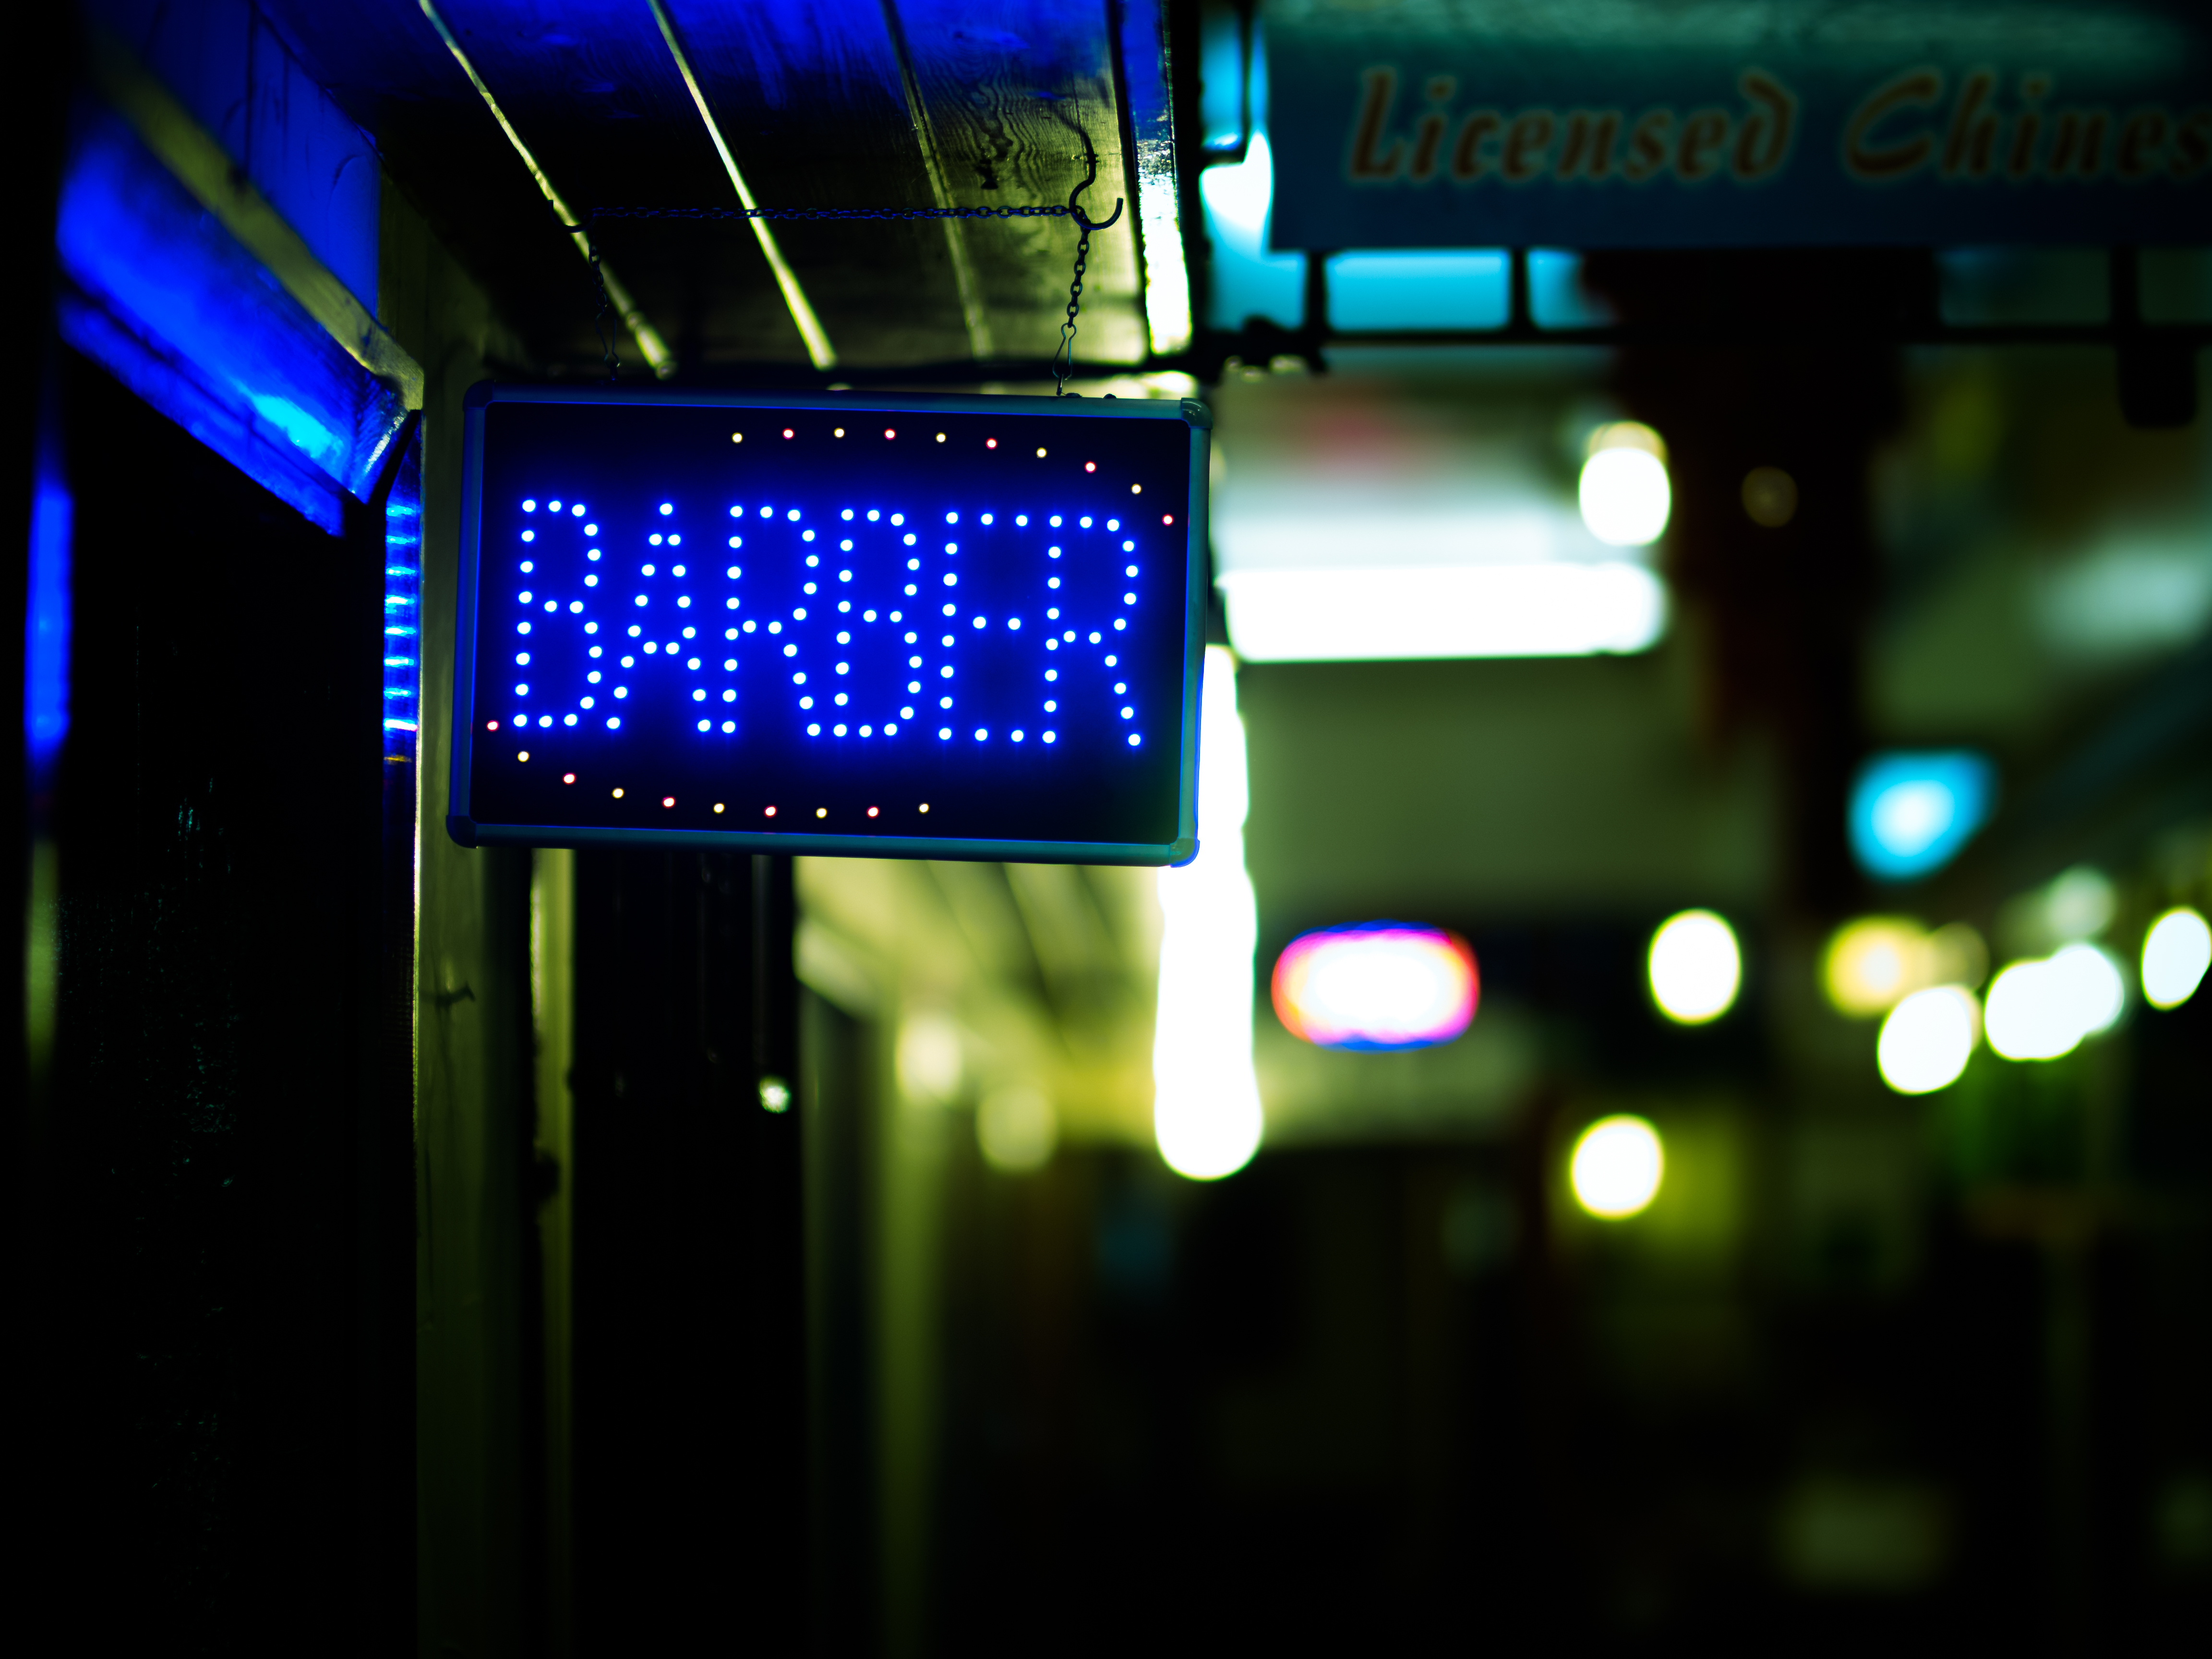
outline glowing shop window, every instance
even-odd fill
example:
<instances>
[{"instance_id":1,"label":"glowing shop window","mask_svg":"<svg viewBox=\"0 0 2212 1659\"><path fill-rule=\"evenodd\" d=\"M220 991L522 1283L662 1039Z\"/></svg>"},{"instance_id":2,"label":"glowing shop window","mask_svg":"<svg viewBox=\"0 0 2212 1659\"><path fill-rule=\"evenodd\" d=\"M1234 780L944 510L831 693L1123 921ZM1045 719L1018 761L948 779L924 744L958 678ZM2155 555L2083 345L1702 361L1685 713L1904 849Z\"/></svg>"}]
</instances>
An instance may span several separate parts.
<instances>
[{"instance_id":1,"label":"glowing shop window","mask_svg":"<svg viewBox=\"0 0 2212 1659\"><path fill-rule=\"evenodd\" d=\"M1464 938L1438 928L1392 922L1371 922L1312 932L1297 938L1279 957L1270 987L1276 1012L1288 1031L1318 1046L1360 1050L1397 1050L1450 1042L1465 1030L1475 1015L1480 979L1473 952Z\"/></svg>"}]
</instances>

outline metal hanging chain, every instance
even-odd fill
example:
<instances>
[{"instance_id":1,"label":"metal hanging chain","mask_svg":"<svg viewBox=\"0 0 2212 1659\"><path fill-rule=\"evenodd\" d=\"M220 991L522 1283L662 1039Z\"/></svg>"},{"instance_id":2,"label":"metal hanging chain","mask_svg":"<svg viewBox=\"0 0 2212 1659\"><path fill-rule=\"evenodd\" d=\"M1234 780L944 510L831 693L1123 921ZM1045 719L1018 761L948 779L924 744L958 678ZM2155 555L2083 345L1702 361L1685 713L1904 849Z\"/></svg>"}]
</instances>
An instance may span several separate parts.
<instances>
[{"instance_id":1,"label":"metal hanging chain","mask_svg":"<svg viewBox=\"0 0 2212 1659\"><path fill-rule=\"evenodd\" d=\"M704 222L761 219L831 222L1066 217L1078 224L1079 235L1065 321L1060 325L1060 341L1052 360L1056 396L1066 396L1064 381L1073 368L1073 348L1091 233L1111 228L1120 219L1125 203L1118 198L1113 212L1105 221L1094 221L1078 204L1078 199L1097 179L1097 156L1085 134L1086 173L1065 205L900 208L665 208L624 206L596 208L579 223L556 219L562 230L585 237L599 295L593 325L601 341L611 381L618 380L619 368L613 337L604 322L611 309L592 226L601 221L654 219Z\"/></svg>"},{"instance_id":2,"label":"metal hanging chain","mask_svg":"<svg viewBox=\"0 0 2212 1659\"><path fill-rule=\"evenodd\" d=\"M1096 180L1097 155L1086 133L1083 134L1086 162L1086 176L1071 192L1066 212L1079 228L1065 321L1060 325L1060 343L1052 362L1056 398L1066 396L1064 381L1073 368L1073 349L1091 232L1109 228L1119 220L1124 206L1122 199L1118 198L1113 213L1103 222L1094 222L1078 204L1078 198Z\"/></svg>"}]
</instances>

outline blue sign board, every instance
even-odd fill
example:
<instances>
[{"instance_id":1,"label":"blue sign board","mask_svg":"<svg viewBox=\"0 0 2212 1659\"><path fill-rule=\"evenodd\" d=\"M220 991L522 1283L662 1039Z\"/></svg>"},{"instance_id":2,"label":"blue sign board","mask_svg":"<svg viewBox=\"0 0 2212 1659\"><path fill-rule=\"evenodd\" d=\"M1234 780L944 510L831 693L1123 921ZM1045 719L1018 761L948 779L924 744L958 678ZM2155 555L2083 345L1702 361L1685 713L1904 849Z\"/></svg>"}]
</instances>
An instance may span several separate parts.
<instances>
[{"instance_id":1,"label":"blue sign board","mask_svg":"<svg viewBox=\"0 0 2212 1659\"><path fill-rule=\"evenodd\" d=\"M781 398L668 391L485 386L469 402L450 832L465 844L657 843L793 853L1170 864L1193 852L1208 416L1197 403L974 397Z\"/></svg>"},{"instance_id":2,"label":"blue sign board","mask_svg":"<svg viewBox=\"0 0 2212 1659\"><path fill-rule=\"evenodd\" d=\"M1525 246L2086 245L2204 242L2212 193L2212 26L2202 6L2063 0L2032 7L1958 3L1709 4L1572 0L1541 6L1474 0L1283 0L1267 10L1270 125L1276 174L1271 240L1285 250Z\"/></svg>"}]
</instances>

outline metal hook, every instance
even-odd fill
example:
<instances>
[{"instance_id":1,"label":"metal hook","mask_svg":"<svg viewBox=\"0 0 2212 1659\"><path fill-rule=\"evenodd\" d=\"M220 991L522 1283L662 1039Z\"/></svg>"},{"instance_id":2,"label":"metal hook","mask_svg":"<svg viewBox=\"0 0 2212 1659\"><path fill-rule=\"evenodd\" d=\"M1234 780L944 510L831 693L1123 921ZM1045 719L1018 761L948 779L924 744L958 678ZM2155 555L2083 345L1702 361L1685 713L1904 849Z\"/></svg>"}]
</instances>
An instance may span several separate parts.
<instances>
[{"instance_id":1,"label":"metal hook","mask_svg":"<svg viewBox=\"0 0 2212 1659\"><path fill-rule=\"evenodd\" d=\"M1087 131L1057 111L1064 123L1074 129L1084 143L1086 173L1085 179L1073 188L1068 199L1067 210L1070 217L1086 233L1109 228L1119 220L1124 206L1122 199L1117 198L1113 214L1104 222L1093 221L1078 204L1078 198L1096 181L1097 156Z\"/></svg>"},{"instance_id":2,"label":"metal hook","mask_svg":"<svg viewBox=\"0 0 2212 1659\"><path fill-rule=\"evenodd\" d=\"M1122 198L1117 198L1114 211L1106 221L1093 221L1077 204L1076 199L1095 179L1095 160L1091 173L1071 192L1068 205L1069 215L1086 233L1103 230L1114 225L1121 215L1124 204Z\"/></svg>"}]
</instances>

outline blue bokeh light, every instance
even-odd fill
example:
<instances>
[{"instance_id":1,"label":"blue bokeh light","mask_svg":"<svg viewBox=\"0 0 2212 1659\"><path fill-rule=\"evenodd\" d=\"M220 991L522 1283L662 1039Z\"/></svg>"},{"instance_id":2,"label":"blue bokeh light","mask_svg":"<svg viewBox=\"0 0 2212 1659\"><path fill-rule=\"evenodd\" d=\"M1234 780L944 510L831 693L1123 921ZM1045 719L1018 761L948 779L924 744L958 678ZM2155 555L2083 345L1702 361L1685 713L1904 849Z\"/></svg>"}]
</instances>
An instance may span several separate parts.
<instances>
[{"instance_id":1,"label":"blue bokeh light","mask_svg":"<svg viewBox=\"0 0 2212 1659\"><path fill-rule=\"evenodd\" d=\"M1849 836L1854 856L1868 873L1883 881L1911 881L1930 874L1951 862L1986 822L1995 805L1996 777L1994 763L1977 751L1898 751L1876 756L1863 767L1852 788L1848 811Z\"/></svg>"}]
</instances>

